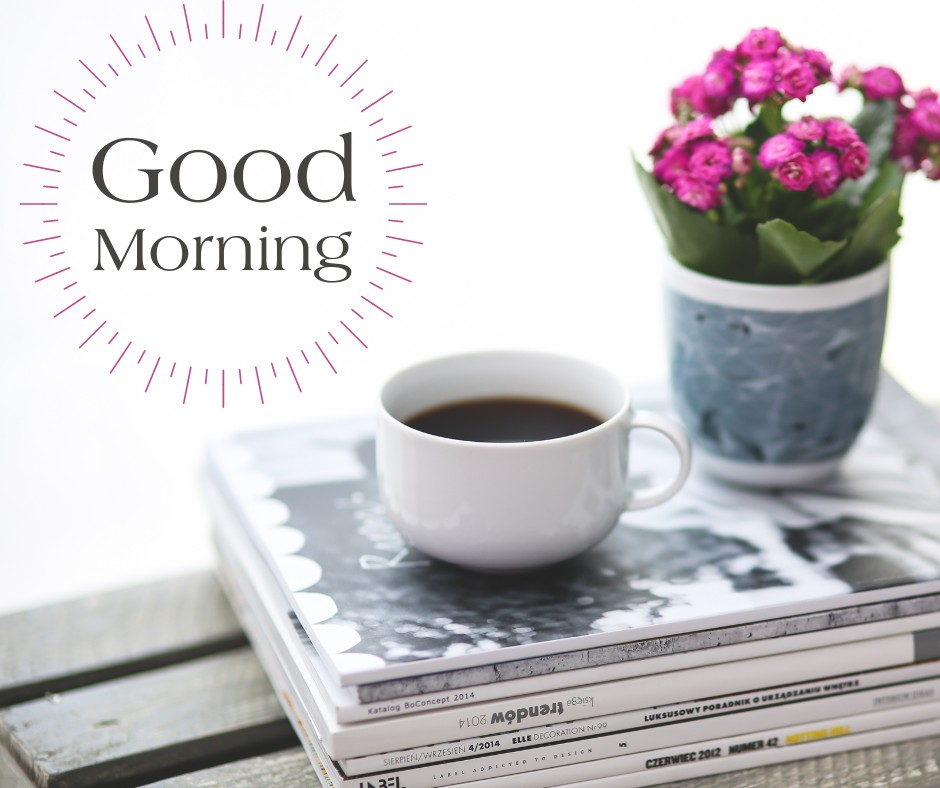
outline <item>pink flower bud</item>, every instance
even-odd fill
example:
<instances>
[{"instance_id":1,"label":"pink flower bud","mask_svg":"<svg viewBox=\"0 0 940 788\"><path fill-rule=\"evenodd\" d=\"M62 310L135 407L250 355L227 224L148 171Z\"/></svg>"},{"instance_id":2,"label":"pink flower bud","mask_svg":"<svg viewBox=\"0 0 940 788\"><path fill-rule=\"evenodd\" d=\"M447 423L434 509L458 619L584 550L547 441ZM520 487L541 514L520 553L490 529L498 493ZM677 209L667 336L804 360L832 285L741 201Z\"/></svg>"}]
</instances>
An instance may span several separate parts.
<instances>
[{"instance_id":1,"label":"pink flower bud","mask_svg":"<svg viewBox=\"0 0 940 788\"><path fill-rule=\"evenodd\" d=\"M781 184L788 189L795 191L804 191L812 185L814 176L813 168L808 157L802 153L798 153L779 165L775 173Z\"/></svg>"},{"instance_id":2,"label":"pink flower bud","mask_svg":"<svg viewBox=\"0 0 940 788\"><path fill-rule=\"evenodd\" d=\"M803 141L818 141L823 139L825 135L825 126L818 120L810 116L807 116L787 125L786 129L787 133Z\"/></svg>"},{"instance_id":3,"label":"pink flower bud","mask_svg":"<svg viewBox=\"0 0 940 788\"><path fill-rule=\"evenodd\" d=\"M905 170L912 171L916 168L914 160L919 137L918 129L912 120L909 113L899 113L896 119L894 135L891 152L891 158L898 161Z\"/></svg>"},{"instance_id":4,"label":"pink flower bud","mask_svg":"<svg viewBox=\"0 0 940 788\"><path fill-rule=\"evenodd\" d=\"M763 143L758 154L758 160L762 167L768 170L773 170L794 155L802 152L804 148L804 142L788 134L776 134Z\"/></svg>"},{"instance_id":5,"label":"pink flower bud","mask_svg":"<svg viewBox=\"0 0 940 788\"><path fill-rule=\"evenodd\" d=\"M924 100L936 100L940 99L940 94L929 88L927 88L911 94L912 98L917 102Z\"/></svg>"},{"instance_id":6,"label":"pink flower bud","mask_svg":"<svg viewBox=\"0 0 940 788\"><path fill-rule=\"evenodd\" d=\"M805 61L812 69L819 83L828 82L832 76L832 62L825 54L818 50L810 49L802 49L802 55Z\"/></svg>"},{"instance_id":7,"label":"pink flower bud","mask_svg":"<svg viewBox=\"0 0 940 788\"><path fill-rule=\"evenodd\" d=\"M680 132L676 135L675 144L679 146L684 146L698 139L713 138L714 134L712 127L712 119L708 117L698 117L683 126Z\"/></svg>"},{"instance_id":8,"label":"pink flower bud","mask_svg":"<svg viewBox=\"0 0 940 788\"><path fill-rule=\"evenodd\" d=\"M773 61L766 59L756 59L745 66L741 74L741 94L751 102L760 102L767 98L775 91L776 69Z\"/></svg>"},{"instance_id":9,"label":"pink flower bud","mask_svg":"<svg viewBox=\"0 0 940 788\"><path fill-rule=\"evenodd\" d=\"M689 170L692 175L703 182L716 184L730 176L732 171L731 154L727 146L722 142L707 140L702 140L695 143L689 159Z\"/></svg>"},{"instance_id":10,"label":"pink flower bud","mask_svg":"<svg viewBox=\"0 0 940 788\"><path fill-rule=\"evenodd\" d=\"M732 168L734 173L742 176L747 174L752 169L752 158L749 152L745 149L741 147L736 147L732 152Z\"/></svg>"},{"instance_id":11,"label":"pink flower bud","mask_svg":"<svg viewBox=\"0 0 940 788\"><path fill-rule=\"evenodd\" d=\"M841 153L840 160L840 164L843 175L849 179L858 179L867 171L869 162L868 149L864 143L860 141L852 144Z\"/></svg>"},{"instance_id":12,"label":"pink flower bud","mask_svg":"<svg viewBox=\"0 0 940 788\"><path fill-rule=\"evenodd\" d=\"M678 177L688 174L689 164L689 155L683 148L673 147L665 151L661 158L654 163L653 170L653 175L661 184L673 185Z\"/></svg>"},{"instance_id":13,"label":"pink flower bud","mask_svg":"<svg viewBox=\"0 0 940 788\"><path fill-rule=\"evenodd\" d=\"M774 56L783 44L783 40L779 31L767 27L751 30L737 47L738 52L747 58L770 57Z\"/></svg>"},{"instance_id":14,"label":"pink flower bud","mask_svg":"<svg viewBox=\"0 0 940 788\"><path fill-rule=\"evenodd\" d=\"M718 207L721 203L721 196L716 186L701 181L691 176L685 175L676 179L674 186L676 197L682 202L700 211L706 211Z\"/></svg>"},{"instance_id":15,"label":"pink flower bud","mask_svg":"<svg viewBox=\"0 0 940 788\"><path fill-rule=\"evenodd\" d=\"M813 191L821 198L826 198L836 191L843 180L843 176L838 157L835 153L829 150L820 149L813 152L809 157L813 172Z\"/></svg>"},{"instance_id":16,"label":"pink flower bud","mask_svg":"<svg viewBox=\"0 0 940 788\"><path fill-rule=\"evenodd\" d=\"M650 150L649 154L655 158L659 158L666 149L670 147L681 129L681 125L675 124L661 131Z\"/></svg>"},{"instance_id":17,"label":"pink flower bud","mask_svg":"<svg viewBox=\"0 0 940 788\"><path fill-rule=\"evenodd\" d=\"M825 120L825 142L832 147L839 149L845 149L854 144L860 141L858 134L852 126L843 120L836 118Z\"/></svg>"},{"instance_id":18,"label":"pink flower bud","mask_svg":"<svg viewBox=\"0 0 940 788\"><path fill-rule=\"evenodd\" d=\"M901 77L896 71L887 67L877 67L861 73L861 80L860 89L867 100L898 100L905 91Z\"/></svg>"},{"instance_id":19,"label":"pink flower bud","mask_svg":"<svg viewBox=\"0 0 940 788\"><path fill-rule=\"evenodd\" d=\"M736 74L735 63L726 59L719 58L712 61L706 69L703 79L703 86L706 94L711 101L723 104L733 101L736 84Z\"/></svg>"},{"instance_id":20,"label":"pink flower bud","mask_svg":"<svg viewBox=\"0 0 940 788\"><path fill-rule=\"evenodd\" d=\"M786 99L795 99L803 100L814 91L820 82L813 70L807 63L794 54L790 53L783 53L777 60L777 71L780 91Z\"/></svg>"},{"instance_id":21,"label":"pink flower bud","mask_svg":"<svg viewBox=\"0 0 940 788\"><path fill-rule=\"evenodd\" d=\"M940 141L940 101L935 97L928 97L919 99L910 114L911 121L920 134L928 142Z\"/></svg>"},{"instance_id":22,"label":"pink flower bud","mask_svg":"<svg viewBox=\"0 0 940 788\"><path fill-rule=\"evenodd\" d=\"M672 91L670 104L673 115L680 119L692 113L712 117L716 117L727 111L730 107L731 98L714 98L708 93L704 75L694 75L689 77Z\"/></svg>"}]
</instances>

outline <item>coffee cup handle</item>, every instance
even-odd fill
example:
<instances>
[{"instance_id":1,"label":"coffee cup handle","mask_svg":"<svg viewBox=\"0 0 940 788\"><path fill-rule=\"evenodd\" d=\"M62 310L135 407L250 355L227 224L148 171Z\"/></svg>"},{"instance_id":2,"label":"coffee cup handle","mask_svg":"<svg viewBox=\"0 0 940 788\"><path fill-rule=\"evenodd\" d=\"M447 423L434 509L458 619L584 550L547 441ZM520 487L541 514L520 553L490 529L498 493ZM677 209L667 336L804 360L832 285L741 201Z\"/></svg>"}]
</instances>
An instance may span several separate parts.
<instances>
[{"instance_id":1,"label":"coffee cup handle","mask_svg":"<svg viewBox=\"0 0 940 788\"><path fill-rule=\"evenodd\" d=\"M638 491L630 498L626 507L626 511L643 509L658 505L673 497L683 486L689 475L691 467L691 446L690 441L684 429L669 419L649 410L635 410L626 426L628 430L643 428L654 430L664 435L673 445L679 454L680 466L676 477L671 481L647 490Z\"/></svg>"}]
</instances>

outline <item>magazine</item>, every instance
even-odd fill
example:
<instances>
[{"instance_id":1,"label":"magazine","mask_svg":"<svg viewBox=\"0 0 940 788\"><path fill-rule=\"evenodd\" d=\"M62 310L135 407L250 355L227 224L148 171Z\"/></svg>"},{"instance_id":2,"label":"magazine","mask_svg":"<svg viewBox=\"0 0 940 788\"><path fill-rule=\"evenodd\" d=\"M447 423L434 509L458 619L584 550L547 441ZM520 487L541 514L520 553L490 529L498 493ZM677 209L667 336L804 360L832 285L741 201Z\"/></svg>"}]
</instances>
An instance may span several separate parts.
<instances>
[{"instance_id":1,"label":"magazine","mask_svg":"<svg viewBox=\"0 0 940 788\"><path fill-rule=\"evenodd\" d=\"M331 713L317 673L322 668L313 650L306 650L287 616L267 617L257 593L263 586L228 546L219 539L217 545L222 581L257 651L277 654L268 659L288 676L297 702L308 712L307 724L313 728L325 751L337 760L463 739L473 735L506 733L555 721L571 722L669 703L685 703L691 698L721 695L831 677L834 683L857 678L845 677L847 664L857 671L910 662L914 653L909 634L667 673L655 682L643 677L563 691L555 691L464 708L425 711L391 719L382 719L349 725L339 723ZM937 670L934 660L924 663L924 677ZM538 709L536 714L529 714L530 707Z\"/></svg>"},{"instance_id":2,"label":"magazine","mask_svg":"<svg viewBox=\"0 0 940 788\"><path fill-rule=\"evenodd\" d=\"M608 678L622 678L738 659L880 636L908 630L932 627L938 619L925 614L940 612L940 593L768 620L757 627L753 623L608 646L567 654L454 670L408 678L346 687L347 704L377 704L407 697L432 697L473 688L494 698L514 693L506 685L531 679L552 677L561 686L579 683L576 674L588 670L600 673L606 668Z\"/></svg>"},{"instance_id":3,"label":"magazine","mask_svg":"<svg viewBox=\"0 0 940 788\"><path fill-rule=\"evenodd\" d=\"M709 719L659 725L642 730L593 735L569 742L542 745L514 752L471 757L445 763L407 768L388 768L366 776L346 776L338 762L329 757L311 719L316 716L301 698L299 688L250 615L244 617L262 662L324 785L339 788L365 788L381 786L424 788L472 782L485 788L546 788L563 785L601 785L605 779L616 779L611 785L649 785L697 775L737 769L920 736L933 735L940 730L940 704L933 698L940 681L897 685L896 689L881 695L883 706L879 711L846 712L824 719L807 719L800 711L807 708L827 708L855 694L750 711L729 713ZM774 721L772 728L759 727ZM823 741L835 746L819 747Z\"/></svg>"},{"instance_id":4,"label":"magazine","mask_svg":"<svg viewBox=\"0 0 940 788\"><path fill-rule=\"evenodd\" d=\"M940 613L904 616L882 621L880 610L873 623L831 628L815 632L760 639L752 642L648 658L504 681L454 690L365 703L359 703L350 689L338 686L320 667L313 676L336 722L347 723L411 714L417 711L475 704L557 689L581 688L619 679L791 652L848 642L915 632L913 657L905 653L904 661L920 662L940 657L940 637L930 633L940 626ZM310 665L322 666L322 661L292 609L289 601L241 530L233 524L226 506L219 502L215 505L217 538L230 545L244 565L262 609L257 613L271 619L288 617L304 647ZM878 605L905 610L906 599L896 603ZM881 655L886 661L894 658L894 653L886 651ZM848 661L845 670L862 669Z\"/></svg>"},{"instance_id":5,"label":"magazine","mask_svg":"<svg viewBox=\"0 0 940 788\"><path fill-rule=\"evenodd\" d=\"M223 497L288 597L334 684L357 687L355 699L368 702L586 668L651 656L730 647L742 641L779 637L785 618L814 627L864 624L866 615L918 597L921 604L940 593L940 432L936 417L894 385L886 385L862 437L837 478L817 487L768 494L730 488L696 474L676 498L655 510L626 514L608 539L583 556L539 572L510 576L481 575L430 559L407 545L384 517L375 480L371 419L261 432L216 444L209 453L210 486ZM650 478L671 458L652 443L642 452ZM649 394L642 406L665 409Z\"/></svg>"}]
</instances>

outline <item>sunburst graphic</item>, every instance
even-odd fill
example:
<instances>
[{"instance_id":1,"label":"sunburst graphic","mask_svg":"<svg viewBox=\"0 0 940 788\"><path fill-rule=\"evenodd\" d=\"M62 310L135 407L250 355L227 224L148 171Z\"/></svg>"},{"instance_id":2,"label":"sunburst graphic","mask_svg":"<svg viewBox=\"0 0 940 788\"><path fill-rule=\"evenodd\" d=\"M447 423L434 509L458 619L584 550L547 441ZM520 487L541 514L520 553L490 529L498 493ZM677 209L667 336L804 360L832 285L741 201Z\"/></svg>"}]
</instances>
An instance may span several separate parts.
<instances>
[{"instance_id":1,"label":"sunburst graphic","mask_svg":"<svg viewBox=\"0 0 940 788\"><path fill-rule=\"evenodd\" d=\"M242 392L253 388L255 401L264 404L269 388L286 385L301 393L314 387L317 375L340 375L345 355L367 351L371 340L395 315L384 296L412 286L424 241L418 232L408 232L413 214L429 204L412 177L426 162L414 152L413 125L400 115L394 88L386 84L367 58L343 59L335 55L339 34L305 22L304 14L281 19L263 3L242 13L222 0L215 8L197 10L184 3L174 9L161 8L158 15L144 14L133 32L104 32L94 50L84 54L52 90L59 113L50 112L34 123L36 145L24 165L33 176L20 204L25 212L23 249L35 267L35 286L63 291L49 315L75 332L75 350L103 346L111 354L101 373L106 376L137 374L144 395L158 387L174 386L182 405L198 396L213 399L224 409L234 386ZM345 309L345 318L318 328L317 336L299 336L261 363L220 366L190 363L134 335L135 328L109 313L109 306L75 261L80 256L59 226L70 207L59 188L71 161L70 152L99 105L107 104L109 92L119 80L134 79L134 67L147 59L173 57L173 51L207 42L220 46L265 47L301 61L312 79L326 80L358 112L368 136L369 154L379 162L385 178L385 227L381 247L375 250L367 272Z\"/></svg>"}]
</instances>

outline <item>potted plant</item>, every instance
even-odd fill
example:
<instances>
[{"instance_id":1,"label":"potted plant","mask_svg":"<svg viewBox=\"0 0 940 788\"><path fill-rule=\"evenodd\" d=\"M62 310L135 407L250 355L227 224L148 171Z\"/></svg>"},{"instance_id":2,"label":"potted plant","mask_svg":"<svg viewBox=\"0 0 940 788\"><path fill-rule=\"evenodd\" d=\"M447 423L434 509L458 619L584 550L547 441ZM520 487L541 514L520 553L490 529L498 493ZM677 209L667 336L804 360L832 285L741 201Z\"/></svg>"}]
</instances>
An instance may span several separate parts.
<instances>
[{"instance_id":1,"label":"potted plant","mask_svg":"<svg viewBox=\"0 0 940 788\"><path fill-rule=\"evenodd\" d=\"M901 186L906 175L915 171L940 180L940 102L935 91L909 91L896 71L886 67L848 69L835 81L830 60L820 51L796 46L770 27L750 31L735 48L716 51L703 73L690 76L672 91L671 106L675 122L661 133L651 149L652 168L636 163L637 174L672 257L666 276L672 383L677 409L697 443L699 462L716 475L745 484L780 486L807 483L834 472L867 418L877 383L886 314L890 251L899 239ZM807 115L803 103L819 86L829 83L860 93L863 108L853 120Z\"/></svg>"}]
</instances>

